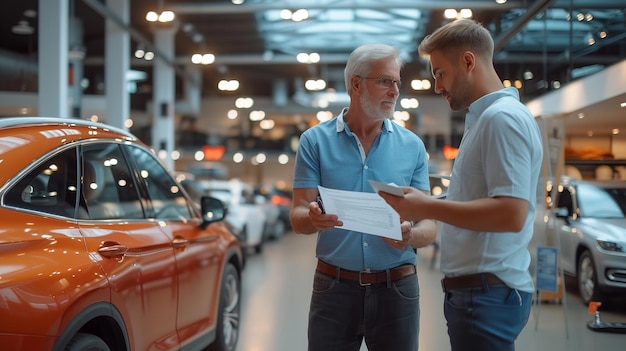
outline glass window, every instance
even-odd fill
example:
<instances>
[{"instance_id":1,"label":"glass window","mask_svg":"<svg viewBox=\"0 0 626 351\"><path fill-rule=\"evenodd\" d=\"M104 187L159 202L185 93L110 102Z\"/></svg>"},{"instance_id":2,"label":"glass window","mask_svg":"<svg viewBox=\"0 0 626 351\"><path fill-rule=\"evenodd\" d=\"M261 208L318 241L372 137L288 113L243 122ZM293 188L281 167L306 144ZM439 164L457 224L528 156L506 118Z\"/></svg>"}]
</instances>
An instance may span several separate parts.
<instances>
[{"instance_id":1,"label":"glass window","mask_svg":"<svg viewBox=\"0 0 626 351\"><path fill-rule=\"evenodd\" d=\"M150 152L144 149L136 147L130 147L130 153L132 154L137 166L139 174L146 186L156 218L162 220L187 220L192 218L193 209L181 190L179 186L172 178L165 168L161 164Z\"/></svg>"},{"instance_id":2,"label":"glass window","mask_svg":"<svg viewBox=\"0 0 626 351\"><path fill-rule=\"evenodd\" d=\"M118 144L108 143L84 145L82 163L83 174L82 183L82 192L88 218L96 220L107 219L145 219L144 213L135 182L130 171L127 163Z\"/></svg>"},{"instance_id":3,"label":"glass window","mask_svg":"<svg viewBox=\"0 0 626 351\"><path fill-rule=\"evenodd\" d=\"M48 213L67 217L76 218L77 188L77 165L76 148L71 148L43 162L30 172L8 191L5 198L5 204L9 206Z\"/></svg>"},{"instance_id":4,"label":"glass window","mask_svg":"<svg viewBox=\"0 0 626 351\"><path fill-rule=\"evenodd\" d=\"M597 218L623 218L624 214L620 207L611 195L611 194L604 189L595 186L584 184L580 184L578 187L578 195L579 205L581 212L581 216Z\"/></svg>"}]
</instances>

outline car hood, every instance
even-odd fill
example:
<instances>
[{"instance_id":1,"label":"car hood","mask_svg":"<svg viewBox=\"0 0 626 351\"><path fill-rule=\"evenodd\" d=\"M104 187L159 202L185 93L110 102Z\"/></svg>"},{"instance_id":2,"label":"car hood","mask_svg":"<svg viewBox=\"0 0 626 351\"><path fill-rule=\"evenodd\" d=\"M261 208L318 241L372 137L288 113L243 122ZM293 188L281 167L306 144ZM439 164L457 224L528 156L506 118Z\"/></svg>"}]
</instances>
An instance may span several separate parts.
<instances>
[{"instance_id":1,"label":"car hood","mask_svg":"<svg viewBox=\"0 0 626 351\"><path fill-rule=\"evenodd\" d=\"M615 242L626 242L626 218L612 219L581 218L579 223L581 228L586 234L591 235L597 239Z\"/></svg>"}]
</instances>

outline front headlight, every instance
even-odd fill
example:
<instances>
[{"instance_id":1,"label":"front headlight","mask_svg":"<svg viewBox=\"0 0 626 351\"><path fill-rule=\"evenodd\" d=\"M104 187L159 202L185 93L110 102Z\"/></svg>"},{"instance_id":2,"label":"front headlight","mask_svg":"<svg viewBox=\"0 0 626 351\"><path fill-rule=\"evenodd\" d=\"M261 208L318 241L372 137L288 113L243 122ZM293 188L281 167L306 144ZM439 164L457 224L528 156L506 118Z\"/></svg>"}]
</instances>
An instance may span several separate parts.
<instances>
[{"instance_id":1,"label":"front headlight","mask_svg":"<svg viewBox=\"0 0 626 351\"><path fill-rule=\"evenodd\" d=\"M620 243L613 242L607 241L597 240L598 245L603 249L607 251L620 252L625 252L624 250L624 246Z\"/></svg>"}]
</instances>

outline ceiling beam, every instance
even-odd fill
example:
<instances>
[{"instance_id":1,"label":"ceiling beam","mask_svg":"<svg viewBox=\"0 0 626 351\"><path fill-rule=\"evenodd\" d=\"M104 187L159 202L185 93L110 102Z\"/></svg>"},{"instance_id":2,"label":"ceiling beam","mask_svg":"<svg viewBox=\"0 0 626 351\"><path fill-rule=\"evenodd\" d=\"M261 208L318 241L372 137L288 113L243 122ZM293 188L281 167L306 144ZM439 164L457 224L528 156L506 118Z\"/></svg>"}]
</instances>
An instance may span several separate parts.
<instances>
[{"instance_id":1,"label":"ceiling beam","mask_svg":"<svg viewBox=\"0 0 626 351\"><path fill-rule=\"evenodd\" d=\"M299 0L295 6L295 2L279 1L274 1L270 3L237 5L229 4L189 3L179 3L167 5L167 9L171 10L177 14L195 15L218 14L233 14L254 13L259 11L278 10L286 8L321 9L379 9L383 10L396 9L402 9L439 10L449 8L469 8L473 10L499 10L517 8L523 8L527 6L527 2L522 0L512 1L508 1L503 4L498 4L494 1L468 0L469 1L457 0L425 0L417 2L413 0L407 1L396 0L367 2L361 1L335 1L331 3L321 4L317 1L313 1Z\"/></svg>"},{"instance_id":2,"label":"ceiling beam","mask_svg":"<svg viewBox=\"0 0 626 351\"><path fill-rule=\"evenodd\" d=\"M533 4L519 19L509 30L497 36L494 40L494 53L499 52L513 36L523 29L526 24L536 16L540 13L544 11L553 4L557 0L536 0Z\"/></svg>"}]
</instances>

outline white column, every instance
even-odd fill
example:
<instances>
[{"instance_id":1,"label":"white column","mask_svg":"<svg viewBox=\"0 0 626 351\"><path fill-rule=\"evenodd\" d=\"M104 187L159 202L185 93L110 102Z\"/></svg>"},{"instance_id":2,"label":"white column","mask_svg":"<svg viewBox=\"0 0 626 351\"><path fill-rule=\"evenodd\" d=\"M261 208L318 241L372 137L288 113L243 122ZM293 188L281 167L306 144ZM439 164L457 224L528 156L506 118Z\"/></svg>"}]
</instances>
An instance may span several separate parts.
<instances>
[{"instance_id":1,"label":"white column","mask_svg":"<svg viewBox=\"0 0 626 351\"><path fill-rule=\"evenodd\" d=\"M165 155L164 162L171 170L174 170L174 163L171 157L174 147L175 136L174 125L175 83L175 69L164 60L174 61L174 40L177 26L173 25L172 27L155 29L155 49L165 57L155 56L153 71L154 82L153 87L153 112L152 147L161 155Z\"/></svg>"},{"instance_id":2,"label":"white column","mask_svg":"<svg viewBox=\"0 0 626 351\"><path fill-rule=\"evenodd\" d=\"M107 18L106 23L105 54L105 83L106 105L106 121L107 123L120 128L126 128L125 124L130 115L130 99L126 75L130 68L130 34L126 29L121 27L112 20ZM125 24L129 24L130 11L129 0L106 0L107 7L120 18Z\"/></svg>"},{"instance_id":3,"label":"white column","mask_svg":"<svg viewBox=\"0 0 626 351\"><path fill-rule=\"evenodd\" d=\"M68 82L68 45L69 7L68 0L39 0L39 14L38 19L39 23L38 44L39 49L38 58L38 91L39 102L38 115L53 117L69 117Z\"/></svg>"},{"instance_id":4,"label":"white column","mask_svg":"<svg viewBox=\"0 0 626 351\"><path fill-rule=\"evenodd\" d=\"M186 78L184 82L184 93L186 98L186 102L188 107L188 113L195 117L199 117L201 109L201 97L202 77L202 73L200 68L196 65L190 63L185 66L185 70Z\"/></svg>"}]
</instances>

